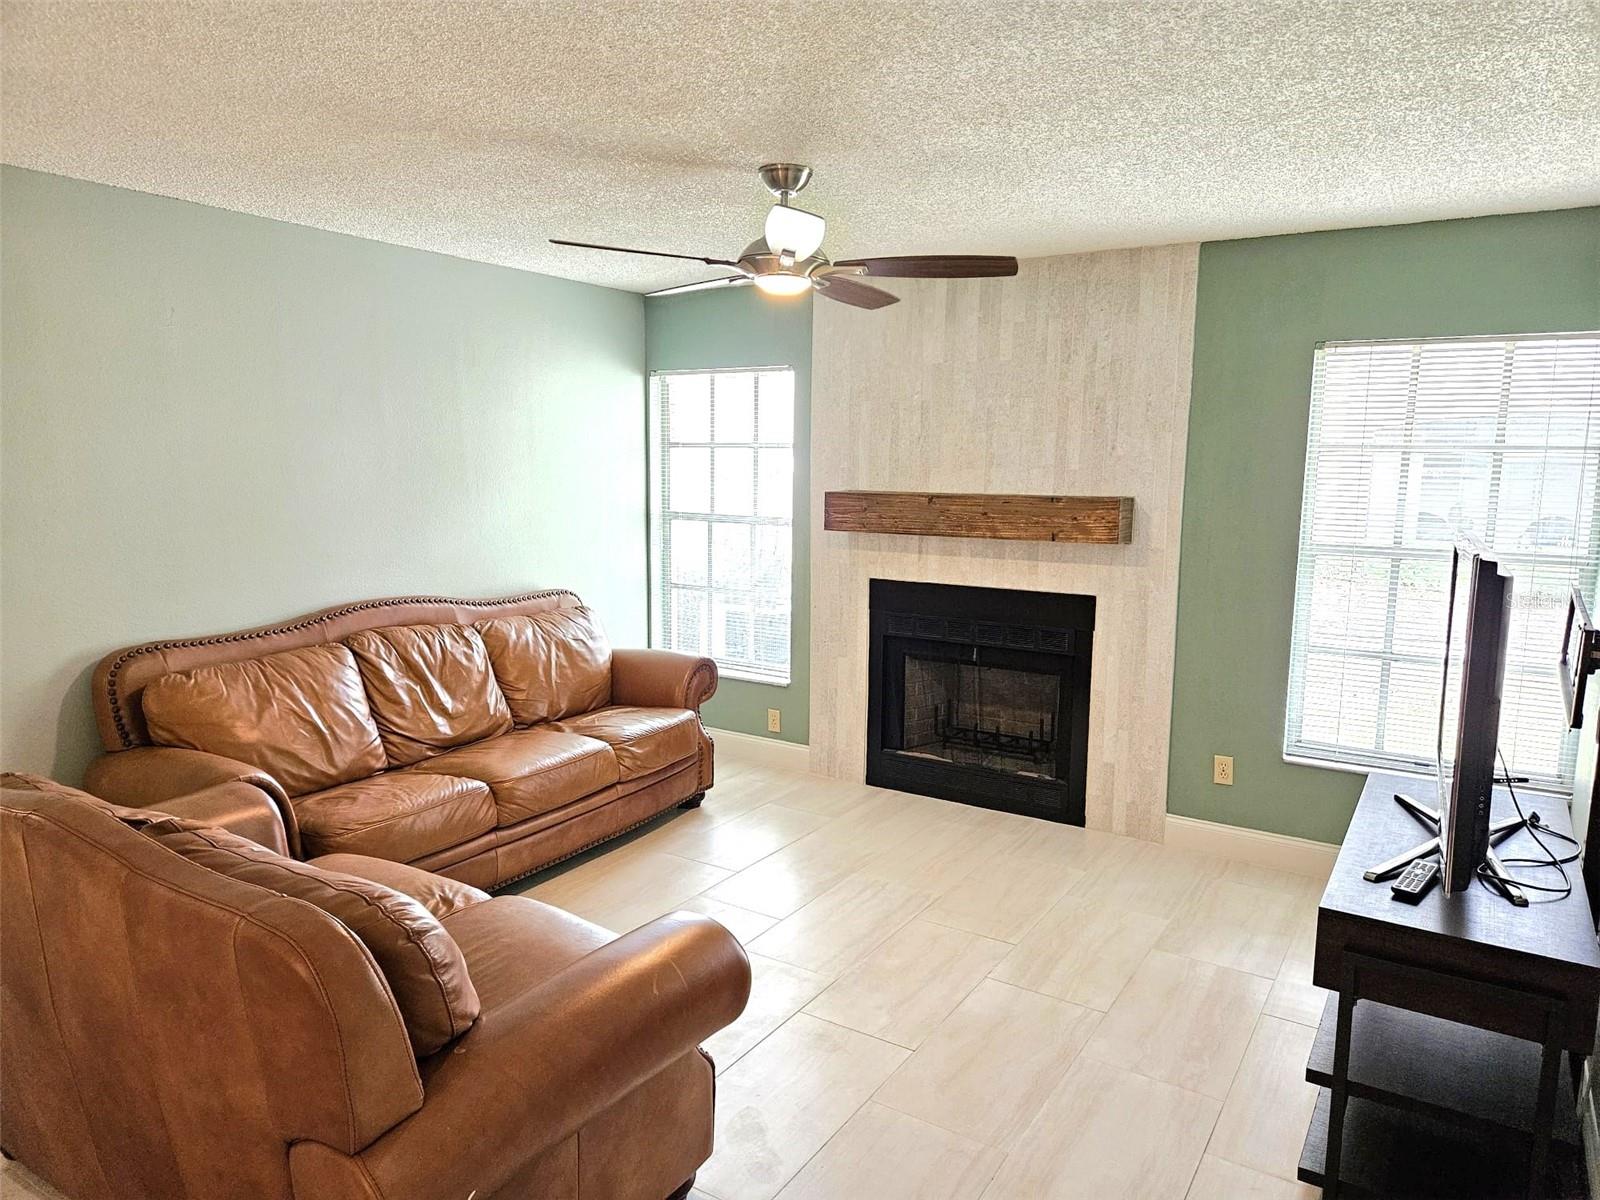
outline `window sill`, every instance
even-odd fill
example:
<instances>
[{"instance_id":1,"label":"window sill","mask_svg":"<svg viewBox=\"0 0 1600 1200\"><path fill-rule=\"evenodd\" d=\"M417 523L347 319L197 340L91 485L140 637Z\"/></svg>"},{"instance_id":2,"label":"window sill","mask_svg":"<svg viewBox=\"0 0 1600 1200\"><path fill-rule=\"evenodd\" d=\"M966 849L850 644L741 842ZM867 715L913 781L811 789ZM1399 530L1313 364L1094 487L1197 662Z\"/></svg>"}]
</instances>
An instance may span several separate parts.
<instances>
[{"instance_id":1,"label":"window sill","mask_svg":"<svg viewBox=\"0 0 1600 1200\"><path fill-rule=\"evenodd\" d=\"M1338 760L1324 759L1293 755L1286 753L1281 756L1284 763L1290 765L1320 769L1342 773L1364 775L1379 773L1397 775L1422 779L1432 777L1417 770L1388 764L1364 764Z\"/></svg>"},{"instance_id":2,"label":"window sill","mask_svg":"<svg viewBox=\"0 0 1600 1200\"><path fill-rule=\"evenodd\" d=\"M781 689L785 689L791 686L793 677L778 681L771 678L742 672L737 669L725 667L718 663L719 678Z\"/></svg>"},{"instance_id":3,"label":"window sill","mask_svg":"<svg viewBox=\"0 0 1600 1200\"><path fill-rule=\"evenodd\" d=\"M1382 774L1424 780L1432 784L1435 778L1432 773L1389 764L1361 764L1335 760L1320 759L1284 754L1281 759L1285 764L1364 776L1375 774ZM1559 785L1536 783L1517 784L1518 794L1533 794L1566 798L1570 793L1570 788L1565 789Z\"/></svg>"}]
</instances>

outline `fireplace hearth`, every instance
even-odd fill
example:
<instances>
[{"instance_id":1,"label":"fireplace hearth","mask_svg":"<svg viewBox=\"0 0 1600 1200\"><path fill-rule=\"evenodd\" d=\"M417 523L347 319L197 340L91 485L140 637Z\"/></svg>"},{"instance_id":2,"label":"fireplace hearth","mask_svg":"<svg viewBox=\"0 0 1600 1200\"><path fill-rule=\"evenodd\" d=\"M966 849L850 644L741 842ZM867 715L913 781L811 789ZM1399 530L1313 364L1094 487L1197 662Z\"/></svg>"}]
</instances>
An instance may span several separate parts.
<instances>
[{"instance_id":1,"label":"fireplace hearth","mask_svg":"<svg viewBox=\"0 0 1600 1200\"><path fill-rule=\"evenodd\" d=\"M1077 825L1084 824L1086 751L1095 599L1086 596L872 579L869 591L870 618L867 783Z\"/></svg>"}]
</instances>

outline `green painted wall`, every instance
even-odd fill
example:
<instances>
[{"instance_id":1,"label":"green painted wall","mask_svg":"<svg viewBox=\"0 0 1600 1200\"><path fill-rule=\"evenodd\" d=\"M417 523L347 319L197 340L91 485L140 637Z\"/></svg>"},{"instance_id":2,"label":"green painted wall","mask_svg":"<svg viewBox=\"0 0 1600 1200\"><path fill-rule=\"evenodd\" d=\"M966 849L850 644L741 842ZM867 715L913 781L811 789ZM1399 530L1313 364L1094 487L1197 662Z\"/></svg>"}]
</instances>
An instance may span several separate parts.
<instances>
[{"instance_id":1,"label":"green painted wall","mask_svg":"<svg viewBox=\"0 0 1600 1200\"><path fill-rule=\"evenodd\" d=\"M1362 776L1283 763L1282 736L1313 347L1320 340L1416 337L1600 328L1600 207L1205 244L1201 249L1182 537L1168 810L1177 814L1331 842L1340 841L1361 786ZM1234 755L1236 782L1231 788L1211 784L1211 758L1217 753Z\"/></svg>"},{"instance_id":2,"label":"green painted wall","mask_svg":"<svg viewBox=\"0 0 1600 1200\"><path fill-rule=\"evenodd\" d=\"M781 687L723 678L716 696L702 710L707 723L715 727L804 744L808 741L810 628L810 435L811 297L787 300L766 297L749 287L650 299L645 302L647 368L652 371L783 365L795 370L795 434L792 665L791 684ZM782 732L774 736L766 731L766 709L780 709Z\"/></svg>"},{"instance_id":3,"label":"green painted wall","mask_svg":"<svg viewBox=\"0 0 1600 1200\"><path fill-rule=\"evenodd\" d=\"M354 597L423 590L484 594L542 583L574 586L602 613L618 643L642 643L646 624L643 382L645 371L786 364L797 370L793 682L785 689L727 679L705 713L711 725L765 736L766 708L781 709L784 741L808 740L811 305L740 290L651 299L8 167L0 175L3 409L0 413L0 532L4 545L0 762L73 780L94 750L86 674L102 652L126 642L255 624ZM1282 763L1281 739L1311 356L1317 340L1600 328L1600 208L1206 244L1201 250L1179 597L1168 809L1178 814L1335 842L1342 835L1361 777ZM1238 782L1226 789L1209 783L1212 754L1233 754Z\"/></svg>"},{"instance_id":4,"label":"green painted wall","mask_svg":"<svg viewBox=\"0 0 1600 1200\"><path fill-rule=\"evenodd\" d=\"M96 747L86 676L101 654L124 643L260 624L346 600L413 592L491 595L536 585L570 585L598 610L616 643L642 645L646 630L644 487L644 304L639 296L9 167L0 176L3 440L0 755L4 766L76 779Z\"/></svg>"}]
</instances>

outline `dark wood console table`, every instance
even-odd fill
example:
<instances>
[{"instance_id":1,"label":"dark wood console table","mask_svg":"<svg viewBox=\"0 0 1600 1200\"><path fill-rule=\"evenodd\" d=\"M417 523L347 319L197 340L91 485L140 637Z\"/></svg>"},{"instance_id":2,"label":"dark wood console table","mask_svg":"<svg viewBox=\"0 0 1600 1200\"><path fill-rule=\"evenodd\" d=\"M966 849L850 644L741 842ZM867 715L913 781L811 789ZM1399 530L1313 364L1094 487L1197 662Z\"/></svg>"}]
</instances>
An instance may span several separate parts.
<instances>
[{"instance_id":1,"label":"dark wood console table","mask_svg":"<svg viewBox=\"0 0 1600 1200\"><path fill-rule=\"evenodd\" d=\"M1379 774L1369 776L1319 908L1313 980L1332 993L1307 1068L1307 1079L1323 1087L1300 1163L1299 1178L1324 1188L1324 1196L1561 1197L1585 1195L1574 1098L1583 1062L1593 1047L1600 1000L1600 948L1578 864L1567 867L1575 886L1571 896L1516 908L1475 881L1465 892L1446 898L1438 885L1415 907L1392 899L1388 882L1368 883L1362 873L1428 836L1419 823L1392 800L1397 791L1433 805L1432 782ZM1567 805L1561 799L1521 794L1522 808L1561 832L1570 832ZM1522 830L1497 847L1503 858L1539 856L1531 835ZM1510 797L1496 790L1492 818L1515 815ZM1511 870L1535 882L1560 882L1554 871ZM1572 1091L1559 1086L1565 1051ZM1572 848L1546 839L1562 855Z\"/></svg>"}]
</instances>

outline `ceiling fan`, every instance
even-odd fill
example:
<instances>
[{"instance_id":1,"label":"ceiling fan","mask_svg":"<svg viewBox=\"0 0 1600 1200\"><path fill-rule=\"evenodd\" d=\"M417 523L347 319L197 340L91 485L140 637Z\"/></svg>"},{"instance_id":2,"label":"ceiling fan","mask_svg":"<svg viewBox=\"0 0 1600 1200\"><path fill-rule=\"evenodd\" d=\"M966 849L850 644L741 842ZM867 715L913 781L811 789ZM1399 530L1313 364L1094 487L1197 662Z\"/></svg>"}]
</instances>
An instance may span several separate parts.
<instances>
[{"instance_id":1,"label":"ceiling fan","mask_svg":"<svg viewBox=\"0 0 1600 1200\"><path fill-rule=\"evenodd\" d=\"M968 278L1014 276L1019 268L1015 257L979 255L928 255L848 259L832 263L820 250L826 223L821 216L792 207L791 199L811 181L811 167L788 163L770 163L759 168L758 175L777 201L767 215L763 236L750 244L736 260L635 249L550 238L552 244L685 260L733 269L737 274L651 292L649 296L664 296L696 291L751 285L772 296L797 296L813 288L825 298L865 309L881 308L899 301L896 295L861 281L863 276L913 278Z\"/></svg>"}]
</instances>

